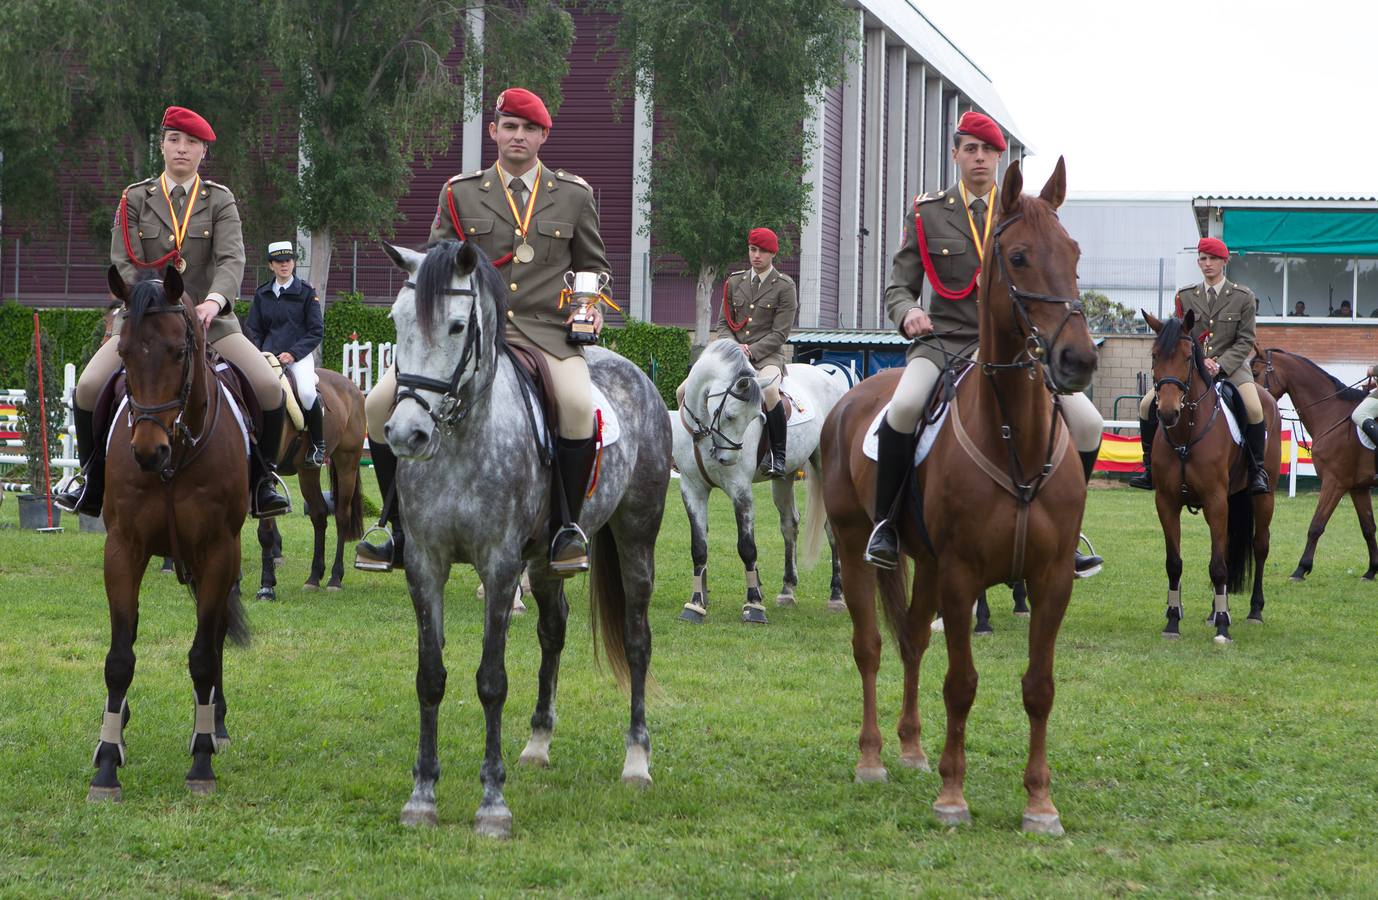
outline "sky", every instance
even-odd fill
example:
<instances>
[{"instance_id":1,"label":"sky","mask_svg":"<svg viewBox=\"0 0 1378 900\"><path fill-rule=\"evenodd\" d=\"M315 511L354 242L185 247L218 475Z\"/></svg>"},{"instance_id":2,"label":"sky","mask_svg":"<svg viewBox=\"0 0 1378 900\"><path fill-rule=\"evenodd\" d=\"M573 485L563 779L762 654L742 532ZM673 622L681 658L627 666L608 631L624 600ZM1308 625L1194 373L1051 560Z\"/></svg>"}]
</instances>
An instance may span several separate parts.
<instances>
[{"instance_id":1,"label":"sky","mask_svg":"<svg viewBox=\"0 0 1378 900\"><path fill-rule=\"evenodd\" d=\"M1025 164L1026 184L1042 185L1060 155L1066 156L1070 192L1155 191L1231 194L1378 195L1378 171L1371 157L1378 148L1378 5L1367 0L1284 2L1273 0L1159 0L1149 3L1112 0L910 0L991 79L1018 130L1037 152Z\"/></svg>"}]
</instances>

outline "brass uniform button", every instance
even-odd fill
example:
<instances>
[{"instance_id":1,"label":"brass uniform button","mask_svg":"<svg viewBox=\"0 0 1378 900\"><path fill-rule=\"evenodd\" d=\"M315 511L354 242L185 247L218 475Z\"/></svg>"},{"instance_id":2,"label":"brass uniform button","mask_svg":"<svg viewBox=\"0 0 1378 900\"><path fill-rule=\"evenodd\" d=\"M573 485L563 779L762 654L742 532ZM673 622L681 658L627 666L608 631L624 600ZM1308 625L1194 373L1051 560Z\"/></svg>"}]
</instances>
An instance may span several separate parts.
<instances>
[{"instance_id":1,"label":"brass uniform button","mask_svg":"<svg viewBox=\"0 0 1378 900\"><path fill-rule=\"evenodd\" d=\"M561 236L561 231L557 229L554 232L554 236L557 237L557 238Z\"/></svg>"},{"instance_id":2,"label":"brass uniform button","mask_svg":"<svg viewBox=\"0 0 1378 900\"><path fill-rule=\"evenodd\" d=\"M513 318L514 316L514 311L508 309L507 314L508 318Z\"/></svg>"},{"instance_id":3,"label":"brass uniform button","mask_svg":"<svg viewBox=\"0 0 1378 900\"><path fill-rule=\"evenodd\" d=\"M487 188L491 186L491 181L485 181L483 185L484 188Z\"/></svg>"},{"instance_id":4,"label":"brass uniform button","mask_svg":"<svg viewBox=\"0 0 1378 900\"><path fill-rule=\"evenodd\" d=\"M210 237L210 233L211 234L209 230L204 230L203 233L203 237Z\"/></svg>"},{"instance_id":5,"label":"brass uniform button","mask_svg":"<svg viewBox=\"0 0 1378 900\"><path fill-rule=\"evenodd\" d=\"M943 248L941 252L943 256L944 255L949 255L949 251L948 248Z\"/></svg>"},{"instance_id":6,"label":"brass uniform button","mask_svg":"<svg viewBox=\"0 0 1378 900\"><path fill-rule=\"evenodd\" d=\"M509 284L510 290L515 293L518 289L518 284L514 282Z\"/></svg>"},{"instance_id":7,"label":"brass uniform button","mask_svg":"<svg viewBox=\"0 0 1378 900\"><path fill-rule=\"evenodd\" d=\"M468 229L468 230L470 234L472 234L476 233L476 228L472 226Z\"/></svg>"},{"instance_id":8,"label":"brass uniform button","mask_svg":"<svg viewBox=\"0 0 1378 900\"><path fill-rule=\"evenodd\" d=\"M173 244L174 242L174 237L170 235L169 235L167 239L168 244Z\"/></svg>"},{"instance_id":9,"label":"brass uniform button","mask_svg":"<svg viewBox=\"0 0 1378 900\"><path fill-rule=\"evenodd\" d=\"M144 233L143 231L139 231L138 234L140 238L143 238L144 237Z\"/></svg>"},{"instance_id":10,"label":"brass uniform button","mask_svg":"<svg viewBox=\"0 0 1378 900\"><path fill-rule=\"evenodd\" d=\"M522 232L520 228L515 228L513 233L517 236L521 236Z\"/></svg>"}]
</instances>

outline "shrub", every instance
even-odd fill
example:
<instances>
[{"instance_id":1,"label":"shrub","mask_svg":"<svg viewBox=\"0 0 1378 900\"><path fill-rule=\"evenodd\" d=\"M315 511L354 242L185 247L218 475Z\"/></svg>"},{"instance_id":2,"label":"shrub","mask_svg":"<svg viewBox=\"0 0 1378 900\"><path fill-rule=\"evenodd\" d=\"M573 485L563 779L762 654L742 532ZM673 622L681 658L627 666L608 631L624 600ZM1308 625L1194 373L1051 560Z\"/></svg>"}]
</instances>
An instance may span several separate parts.
<instances>
[{"instance_id":1,"label":"shrub","mask_svg":"<svg viewBox=\"0 0 1378 900\"><path fill-rule=\"evenodd\" d=\"M606 328L602 335L601 344L631 360L651 377L668 408L676 407L675 390L687 375L690 365L690 332L681 328L630 320L623 328Z\"/></svg>"}]
</instances>

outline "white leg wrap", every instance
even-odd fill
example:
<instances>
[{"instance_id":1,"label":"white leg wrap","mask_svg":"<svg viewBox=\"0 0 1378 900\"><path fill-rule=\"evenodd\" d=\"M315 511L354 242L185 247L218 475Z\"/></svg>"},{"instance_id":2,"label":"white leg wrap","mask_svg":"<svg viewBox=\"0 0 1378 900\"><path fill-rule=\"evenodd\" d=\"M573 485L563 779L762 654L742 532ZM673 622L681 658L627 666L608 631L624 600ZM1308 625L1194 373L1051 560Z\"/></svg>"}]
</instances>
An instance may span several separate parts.
<instances>
[{"instance_id":1,"label":"white leg wrap","mask_svg":"<svg viewBox=\"0 0 1378 900\"><path fill-rule=\"evenodd\" d=\"M194 730L189 742L189 752L194 752L195 737L203 734L211 737L212 753L215 753L215 690L212 686L209 704L195 703Z\"/></svg>"},{"instance_id":2,"label":"white leg wrap","mask_svg":"<svg viewBox=\"0 0 1378 900\"><path fill-rule=\"evenodd\" d=\"M1217 614L1224 613L1226 617L1226 624L1230 624L1230 620L1227 599L1227 593L1217 593L1214 598L1214 612Z\"/></svg>"},{"instance_id":3,"label":"white leg wrap","mask_svg":"<svg viewBox=\"0 0 1378 900\"><path fill-rule=\"evenodd\" d=\"M759 591L760 587L759 575L758 570L753 568L746 571L745 575L746 579L746 585L748 590L755 589Z\"/></svg>"},{"instance_id":4,"label":"white leg wrap","mask_svg":"<svg viewBox=\"0 0 1378 900\"><path fill-rule=\"evenodd\" d=\"M117 746L119 753L121 766L125 763L125 755L126 751L122 735L124 713L127 707L127 698L122 701L120 711L112 713L108 711L108 704L104 712L102 725L96 749L93 753L93 766L97 765L99 751L101 743L109 743Z\"/></svg>"},{"instance_id":5,"label":"white leg wrap","mask_svg":"<svg viewBox=\"0 0 1378 900\"><path fill-rule=\"evenodd\" d=\"M696 572L693 576L693 593L700 594L706 594L706 589L705 585L706 577L706 567L700 572Z\"/></svg>"},{"instance_id":6,"label":"white leg wrap","mask_svg":"<svg viewBox=\"0 0 1378 900\"><path fill-rule=\"evenodd\" d=\"M1168 608L1177 610L1180 616L1182 610L1181 597L1181 593L1180 589L1174 590L1169 588L1168 595Z\"/></svg>"}]
</instances>

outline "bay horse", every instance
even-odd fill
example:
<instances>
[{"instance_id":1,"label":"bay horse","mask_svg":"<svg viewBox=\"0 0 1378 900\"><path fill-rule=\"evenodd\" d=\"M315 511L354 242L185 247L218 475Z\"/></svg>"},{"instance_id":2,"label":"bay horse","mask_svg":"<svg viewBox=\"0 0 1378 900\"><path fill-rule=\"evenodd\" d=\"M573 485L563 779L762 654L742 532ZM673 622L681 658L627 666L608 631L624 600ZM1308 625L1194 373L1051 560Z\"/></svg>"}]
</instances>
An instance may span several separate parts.
<instances>
[{"instance_id":1,"label":"bay horse","mask_svg":"<svg viewBox=\"0 0 1378 900\"><path fill-rule=\"evenodd\" d=\"M396 348L398 394L384 436L399 459L395 488L408 524L405 572L417 619L420 734L412 794L400 813L403 824L436 825L437 719L447 680L442 658L444 589L453 562L474 564L485 589L483 649L476 680L487 726L484 759L479 771L484 795L475 818L475 830L483 836L509 837L512 817L503 797L502 713L508 689L504 654L514 595L525 563L539 611L537 629L541 650L536 707L531 719L531 734L518 762L546 767L555 721L555 696L568 612L563 581L550 570L547 554L551 480L518 372L504 340L506 288L496 270L473 242L440 241L423 254L384 244L385 251L408 276L391 310L398 337ZM654 579L654 552L668 489L671 435L663 401L647 375L623 357L598 347L586 350L590 376L615 414L620 437L603 447L580 523L590 538L589 595L593 630L618 681L630 687L631 716L621 780L632 785L650 785L650 741L645 722L645 689L651 651L648 610Z\"/></svg>"},{"instance_id":2,"label":"bay horse","mask_svg":"<svg viewBox=\"0 0 1378 900\"><path fill-rule=\"evenodd\" d=\"M193 760L185 785L194 793L211 794L216 782L210 759L229 739L223 683L223 651L225 639L244 646L250 636L239 597L240 533L248 508L247 437L237 423L232 400L213 374L204 331L178 272L170 265L162 277L126 285L113 265L107 275L112 294L122 302L128 317L117 341L127 377L128 413L115 416L106 457L104 577L111 624L111 645L105 663L107 695L88 801L119 800L122 794L116 771L127 759L123 731L131 715L127 696L134 672L140 586L147 563L154 553L174 557L195 598L197 625L188 660L195 695L194 726L189 749Z\"/></svg>"},{"instance_id":3,"label":"bay horse","mask_svg":"<svg viewBox=\"0 0 1378 900\"><path fill-rule=\"evenodd\" d=\"M366 430L363 395L351 380L332 370L321 368L316 370L320 400L322 405L331 501L328 505L321 489L321 469L306 467L304 461L311 444L306 429L297 430L287 425L277 470L280 475L297 475L299 488L314 530L312 560L304 590L318 590L325 570L325 541L328 518L333 511L336 527L336 547L327 591L341 590L344 571L344 544L362 539L364 530L363 494L360 479L360 463ZM276 599L275 559L281 556L281 536L274 517L259 519L258 538L262 552L261 585L255 597L265 600Z\"/></svg>"},{"instance_id":4,"label":"bay horse","mask_svg":"<svg viewBox=\"0 0 1378 900\"><path fill-rule=\"evenodd\" d=\"M1351 497L1368 550L1368 568L1362 578L1372 582L1378 574L1378 543L1375 539L1375 522L1370 491L1374 484L1375 454L1360 443L1350 417L1356 407L1367 395L1366 390L1346 385L1307 358L1278 348L1262 349L1256 345L1252 368L1255 379L1275 398L1290 394L1299 419L1312 438L1312 460L1321 483L1320 495L1308 530L1305 548L1290 580L1300 583L1312 571L1316 548L1330 518L1346 493Z\"/></svg>"},{"instance_id":5,"label":"bay horse","mask_svg":"<svg viewBox=\"0 0 1378 900\"><path fill-rule=\"evenodd\" d=\"M746 592L741 619L745 623L767 624L760 584L754 528L753 482L768 479L758 470L757 453L763 432L762 393L766 379L758 376L736 342L723 340L709 344L691 368L686 380L682 409L670 413L680 491L691 528L692 592L679 618L701 624L707 617L708 501L713 488L721 489L732 501L737 528L737 549L745 570ZM795 606L798 580L796 557L800 518L795 500L794 472L806 467L808 498L805 521L805 563L810 566L817 558L825 523L822 495L822 467L817 445L825 418L846 390L843 382L812 365L789 365L781 386L795 408L789 428L785 469L791 477L769 479L784 542L782 585L776 599L777 606ZM843 607L840 573L834 545L832 585L829 608L840 612ZM802 409L813 414L806 421Z\"/></svg>"},{"instance_id":6,"label":"bay horse","mask_svg":"<svg viewBox=\"0 0 1378 900\"><path fill-rule=\"evenodd\" d=\"M1161 427L1155 439L1154 458L1169 461L1153 467L1156 509L1164 532L1168 583L1167 622L1161 635L1166 639L1180 638L1182 561L1180 551L1182 509L1203 510L1212 537L1209 573L1215 596L1209 620L1216 627L1215 643L1231 644L1228 593L1240 591L1252 572L1249 622L1262 623L1265 600L1263 584L1274 504L1273 492L1251 496L1247 491L1248 450L1233 439L1222 414L1225 404L1208 372L1200 342L1191 338L1196 315L1190 309L1184 318L1162 321L1144 311L1145 320L1157 335L1152 351L1152 368ZM1264 465L1271 487L1277 485L1281 463L1280 418L1275 400L1266 390L1259 393L1268 430Z\"/></svg>"},{"instance_id":7,"label":"bay horse","mask_svg":"<svg viewBox=\"0 0 1378 900\"><path fill-rule=\"evenodd\" d=\"M839 545L845 599L853 624L852 652L862 680L862 718L856 781L885 781L875 695L882 641L876 623L876 592L904 664L904 692L898 731L901 765L927 770L929 764L920 742L918 675L935 612L941 610L949 662L943 691L947 714L946 742L939 765L943 785L933 808L941 823L955 825L971 821L964 795L966 724L979 681L972 654L972 600L986 587L1024 580L1031 610L1027 669L1021 683L1031 731L1024 783L1028 797L1022 824L1024 831L1061 834L1061 819L1051 799L1046 747L1047 724L1053 703L1054 644L1073 589L1073 559L1086 499L1086 482L1058 410L1057 395L1082 390L1090 383L1098 361L1078 293L1076 267L1080 252L1055 215L1066 194L1065 165L1061 159L1038 197L1024 197L1019 163L1011 163L996 201L997 224L986 246L979 293L979 359L958 384L943 427L925 461L914 470L900 517L901 566L883 572L862 561L873 522L875 463L862 453L864 435L894 392L902 370L893 369L867 379L847 393L826 421L822 440L826 508ZM912 595L907 587L907 557L916 566Z\"/></svg>"}]
</instances>

